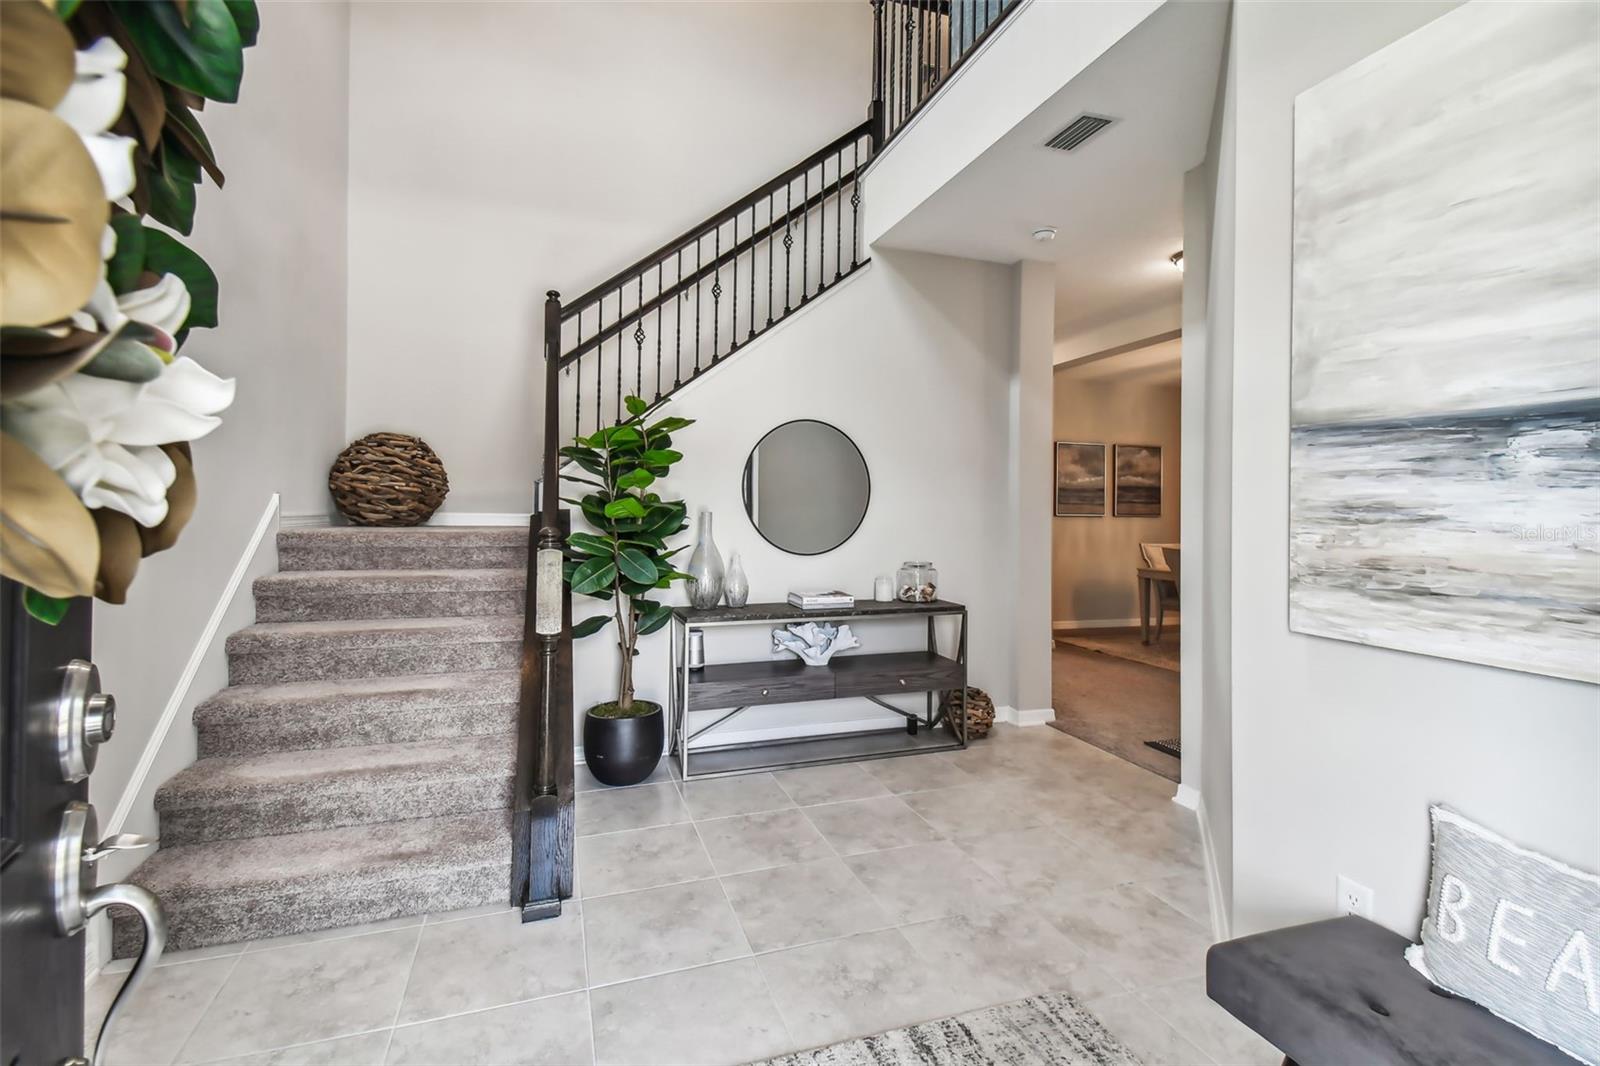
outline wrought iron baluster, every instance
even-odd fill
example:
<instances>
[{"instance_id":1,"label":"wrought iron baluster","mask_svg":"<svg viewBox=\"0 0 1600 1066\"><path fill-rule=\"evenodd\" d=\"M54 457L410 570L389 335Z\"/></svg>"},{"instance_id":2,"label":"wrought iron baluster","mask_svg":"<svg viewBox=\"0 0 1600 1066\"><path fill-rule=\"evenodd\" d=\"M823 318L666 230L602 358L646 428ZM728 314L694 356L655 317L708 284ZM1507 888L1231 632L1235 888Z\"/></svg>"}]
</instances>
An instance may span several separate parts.
<instances>
[{"instance_id":1,"label":"wrought iron baluster","mask_svg":"<svg viewBox=\"0 0 1600 1066\"><path fill-rule=\"evenodd\" d=\"M901 122L902 125L915 105L912 95L914 84L912 70L912 41L915 18L914 10L907 2L904 6L905 18L903 49L904 55L902 78L904 83L902 101Z\"/></svg>"},{"instance_id":2,"label":"wrought iron baluster","mask_svg":"<svg viewBox=\"0 0 1600 1066\"><path fill-rule=\"evenodd\" d=\"M895 12L895 0L887 0L883 23L883 39L882 46L886 61L884 74L886 138L898 128L897 109L899 104L898 81L898 17Z\"/></svg>"},{"instance_id":3,"label":"wrought iron baluster","mask_svg":"<svg viewBox=\"0 0 1600 1066\"><path fill-rule=\"evenodd\" d=\"M656 343L655 378L655 397L659 400L661 393L662 340L662 328L663 302L661 298L664 291L663 281L664 273L664 261L659 261L658 266L658 273L655 339Z\"/></svg>"},{"instance_id":4,"label":"wrought iron baluster","mask_svg":"<svg viewBox=\"0 0 1600 1066\"><path fill-rule=\"evenodd\" d=\"M575 437L581 435L581 397L582 359L581 355L574 359L569 369L574 369L574 380L573 384L574 398L574 421L573 432ZM580 350L582 346L582 308L578 308L576 316L576 337L574 351Z\"/></svg>"},{"instance_id":5,"label":"wrought iron baluster","mask_svg":"<svg viewBox=\"0 0 1600 1066\"><path fill-rule=\"evenodd\" d=\"M756 201L752 201L750 207L750 251L748 309L749 322L746 343L755 336L756 310L756 290L757 256Z\"/></svg>"},{"instance_id":6,"label":"wrought iron baluster","mask_svg":"<svg viewBox=\"0 0 1600 1066\"><path fill-rule=\"evenodd\" d=\"M818 290L819 294L826 286L825 259L826 233L826 208L828 196L826 177L826 158L819 163L819 202L818 206L819 220L819 279Z\"/></svg>"},{"instance_id":7,"label":"wrought iron baluster","mask_svg":"<svg viewBox=\"0 0 1600 1066\"><path fill-rule=\"evenodd\" d=\"M738 348L738 332L737 328L738 314L738 299L739 291L738 268L739 245L738 236L738 212L733 214L732 255L732 319L730 333L730 354Z\"/></svg>"},{"instance_id":8,"label":"wrought iron baluster","mask_svg":"<svg viewBox=\"0 0 1600 1066\"><path fill-rule=\"evenodd\" d=\"M917 0L916 61L916 98L918 105L926 95L927 83L927 73L926 32L927 10L926 0Z\"/></svg>"},{"instance_id":9,"label":"wrought iron baluster","mask_svg":"<svg viewBox=\"0 0 1600 1066\"><path fill-rule=\"evenodd\" d=\"M701 299L700 295L701 273L701 242L704 234L697 234L696 239L695 307L695 351L694 371L691 377L699 375L700 370L701 322Z\"/></svg>"},{"instance_id":10,"label":"wrought iron baluster","mask_svg":"<svg viewBox=\"0 0 1600 1066\"><path fill-rule=\"evenodd\" d=\"M808 166L803 173L802 212L801 303L805 304L809 299L809 178L810 170Z\"/></svg>"},{"instance_id":11,"label":"wrought iron baluster","mask_svg":"<svg viewBox=\"0 0 1600 1066\"><path fill-rule=\"evenodd\" d=\"M616 399L613 422L621 420L623 410L622 397L623 357L623 336L621 327L623 318L623 287L619 284L617 291L618 311L616 338L617 349Z\"/></svg>"},{"instance_id":12,"label":"wrought iron baluster","mask_svg":"<svg viewBox=\"0 0 1600 1066\"><path fill-rule=\"evenodd\" d=\"M636 382L635 395L642 397L642 368L643 364L642 347L646 335L642 326L642 315L643 301L642 297L643 285L643 273L641 272L638 278L636 294L636 328L633 335L636 345ZM619 419L622 414L619 410Z\"/></svg>"},{"instance_id":13,"label":"wrought iron baluster","mask_svg":"<svg viewBox=\"0 0 1600 1066\"><path fill-rule=\"evenodd\" d=\"M784 311L787 315L791 310L791 254L793 242L792 233L792 180L785 185L786 194L785 234L782 242L785 248L785 298Z\"/></svg>"},{"instance_id":14,"label":"wrought iron baluster","mask_svg":"<svg viewBox=\"0 0 1600 1066\"><path fill-rule=\"evenodd\" d=\"M675 303L675 383L674 388L682 387L682 325L684 293L680 292ZM683 249L679 247L676 253L677 275L677 284L681 286L682 280L682 261Z\"/></svg>"},{"instance_id":15,"label":"wrought iron baluster","mask_svg":"<svg viewBox=\"0 0 1600 1066\"><path fill-rule=\"evenodd\" d=\"M597 433L602 426L601 415L601 399L603 392L603 343L600 335L604 332L603 312L604 295L596 298L597 325L595 349L594 347L596 371L595 424Z\"/></svg>"},{"instance_id":16,"label":"wrought iron baluster","mask_svg":"<svg viewBox=\"0 0 1600 1066\"><path fill-rule=\"evenodd\" d=\"M842 219L844 202L843 195L844 182L841 147L836 155L835 161L836 167L836 195L835 258L835 282L842 278Z\"/></svg>"},{"instance_id":17,"label":"wrought iron baluster","mask_svg":"<svg viewBox=\"0 0 1600 1066\"><path fill-rule=\"evenodd\" d=\"M720 282L720 235L721 223L716 223L714 238L714 278L711 292L713 299L713 342L711 352L711 360L713 365L720 359L719 333L720 329L720 297L723 291Z\"/></svg>"},{"instance_id":18,"label":"wrought iron baluster","mask_svg":"<svg viewBox=\"0 0 1600 1066\"><path fill-rule=\"evenodd\" d=\"M859 241L859 234L858 211L860 203L859 184L859 151L860 143L858 138L853 144L853 160L850 202L852 209L852 268L858 265Z\"/></svg>"},{"instance_id":19,"label":"wrought iron baluster","mask_svg":"<svg viewBox=\"0 0 1600 1066\"><path fill-rule=\"evenodd\" d=\"M775 264L774 245L774 193L769 191L768 198L768 224L767 231L768 253L767 320L766 324L769 328L773 324L774 296L774 268Z\"/></svg>"}]
</instances>

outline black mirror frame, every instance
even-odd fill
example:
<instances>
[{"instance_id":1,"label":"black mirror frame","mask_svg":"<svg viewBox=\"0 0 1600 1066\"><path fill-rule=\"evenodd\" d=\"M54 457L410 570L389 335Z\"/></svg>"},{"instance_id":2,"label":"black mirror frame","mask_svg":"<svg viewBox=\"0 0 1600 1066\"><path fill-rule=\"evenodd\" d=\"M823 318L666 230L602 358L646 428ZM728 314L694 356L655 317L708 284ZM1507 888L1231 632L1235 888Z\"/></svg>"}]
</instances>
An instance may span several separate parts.
<instances>
[{"instance_id":1,"label":"black mirror frame","mask_svg":"<svg viewBox=\"0 0 1600 1066\"><path fill-rule=\"evenodd\" d=\"M819 419L802 418L790 420L773 427L756 442L746 460L741 477L743 503L747 519L758 534L769 544L785 553L802 557L812 557L827 554L841 547L854 537L864 522L871 505L872 483L870 468L861 449L851 436L835 425ZM860 517L853 528L833 546L816 552L801 552L779 545L765 534L751 517L751 497L753 488L751 474L751 461L763 442L778 430L801 423L814 423L832 429L850 443L860 459L866 481L866 498Z\"/></svg>"}]
</instances>

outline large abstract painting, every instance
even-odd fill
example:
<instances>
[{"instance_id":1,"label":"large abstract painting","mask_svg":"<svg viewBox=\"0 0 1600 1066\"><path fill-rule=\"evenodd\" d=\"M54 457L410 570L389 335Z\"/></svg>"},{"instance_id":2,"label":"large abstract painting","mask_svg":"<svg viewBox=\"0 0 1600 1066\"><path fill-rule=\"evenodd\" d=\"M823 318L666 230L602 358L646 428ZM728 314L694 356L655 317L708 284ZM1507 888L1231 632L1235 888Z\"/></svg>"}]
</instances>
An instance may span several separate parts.
<instances>
[{"instance_id":1,"label":"large abstract painting","mask_svg":"<svg viewBox=\"0 0 1600 1066\"><path fill-rule=\"evenodd\" d=\"M1295 101L1289 624L1299 632L1566 678L1600 682L1600 64L1600 4L1492 3L1474 0L1303 93Z\"/></svg>"}]
</instances>

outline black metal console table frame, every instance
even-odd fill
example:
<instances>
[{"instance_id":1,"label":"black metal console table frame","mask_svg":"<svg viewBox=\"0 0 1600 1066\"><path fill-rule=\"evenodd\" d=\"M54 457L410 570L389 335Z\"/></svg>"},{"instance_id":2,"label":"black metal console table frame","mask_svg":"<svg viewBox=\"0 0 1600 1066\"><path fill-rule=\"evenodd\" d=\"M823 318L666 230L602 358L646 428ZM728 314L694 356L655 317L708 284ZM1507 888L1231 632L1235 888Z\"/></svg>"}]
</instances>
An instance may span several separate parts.
<instances>
[{"instance_id":1,"label":"black metal console table frame","mask_svg":"<svg viewBox=\"0 0 1600 1066\"><path fill-rule=\"evenodd\" d=\"M967 614L965 606L950 601L881 603L873 601L845 610L805 611L785 603L752 604L742 608L674 609L671 625L671 749L685 781L769 770L966 748ZM690 632L741 626L779 627L796 622L896 621L925 618L928 637L923 651L887 653L844 652L825 666L807 666L796 658L712 664L695 671L687 666ZM692 743L754 706L822 701L860 697L906 718L904 727L805 736L723 745ZM960 621L954 658L940 655L936 621L953 617ZM960 691L960 713L949 736L938 731L951 711L936 695L946 690ZM925 695L925 714L905 710L886 701L884 695L919 692ZM727 712L691 733L688 725L689 711L721 709Z\"/></svg>"}]
</instances>

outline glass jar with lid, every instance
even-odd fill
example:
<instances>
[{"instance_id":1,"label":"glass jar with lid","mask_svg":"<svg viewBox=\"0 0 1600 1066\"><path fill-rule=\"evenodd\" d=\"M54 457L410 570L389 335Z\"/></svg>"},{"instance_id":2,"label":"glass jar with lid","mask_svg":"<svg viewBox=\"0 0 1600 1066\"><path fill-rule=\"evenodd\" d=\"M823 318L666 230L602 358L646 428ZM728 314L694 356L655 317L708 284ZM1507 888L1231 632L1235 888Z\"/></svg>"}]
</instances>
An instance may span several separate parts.
<instances>
[{"instance_id":1,"label":"glass jar with lid","mask_svg":"<svg viewBox=\"0 0 1600 1066\"><path fill-rule=\"evenodd\" d=\"M938 598L938 573L931 562L923 561L908 561L903 563L898 571L896 586L898 599L907 602L932 602Z\"/></svg>"}]
</instances>

